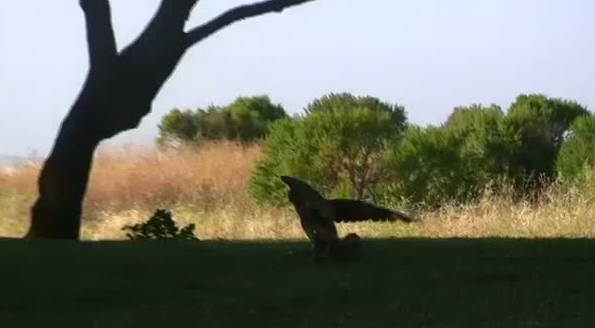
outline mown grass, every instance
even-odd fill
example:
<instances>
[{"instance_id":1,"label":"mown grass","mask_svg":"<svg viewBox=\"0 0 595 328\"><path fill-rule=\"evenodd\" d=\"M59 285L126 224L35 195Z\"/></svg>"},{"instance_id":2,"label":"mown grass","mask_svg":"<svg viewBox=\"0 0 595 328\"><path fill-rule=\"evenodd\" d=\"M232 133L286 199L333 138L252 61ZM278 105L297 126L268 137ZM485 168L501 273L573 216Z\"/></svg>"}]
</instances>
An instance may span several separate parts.
<instances>
[{"instance_id":1,"label":"mown grass","mask_svg":"<svg viewBox=\"0 0 595 328\"><path fill-rule=\"evenodd\" d=\"M325 262L316 263L299 253L308 246L302 242L276 241L126 242L79 242L3 240L0 245L2 291L0 295L0 322L5 327L322 327L593 327L595 323L592 307L595 302L595 286L591 283L595 272L595 241L580 239L388 239L366 240L357 259L347 263Z\"/></svg>"}]
</instances>

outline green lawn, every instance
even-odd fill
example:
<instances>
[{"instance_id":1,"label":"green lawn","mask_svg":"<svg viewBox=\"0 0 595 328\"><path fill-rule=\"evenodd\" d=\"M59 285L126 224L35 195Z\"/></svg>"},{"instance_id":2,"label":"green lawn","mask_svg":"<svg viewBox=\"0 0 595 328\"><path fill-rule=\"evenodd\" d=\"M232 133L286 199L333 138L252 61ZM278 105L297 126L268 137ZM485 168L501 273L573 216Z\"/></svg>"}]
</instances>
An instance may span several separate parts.
<instances>
[{"instance_id":1,"label":"green lawn","mask_svg":"<svg viewBox=\"0 0 595 328\"><path fill-rule=\"evenodd\" d=\"M77 242L0 240L0 326L6 327L370 327L595 327L595 240L515 240L493 239L457 240L399 239L395 240L365 240L358 259L350 263L315 263L302 255L292 255L287 252L305 249L306 243L272 242Z\"/></svg>"}]
</instances>

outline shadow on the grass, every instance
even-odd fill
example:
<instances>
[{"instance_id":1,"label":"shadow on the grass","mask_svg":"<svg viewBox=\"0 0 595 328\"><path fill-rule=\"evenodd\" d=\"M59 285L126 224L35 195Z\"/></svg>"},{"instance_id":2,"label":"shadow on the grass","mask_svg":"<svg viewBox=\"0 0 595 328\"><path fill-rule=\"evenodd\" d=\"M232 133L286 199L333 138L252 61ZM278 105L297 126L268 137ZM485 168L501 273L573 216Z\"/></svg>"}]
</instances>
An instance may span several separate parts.
<instances>
[{"instance_id":1,"label":"shadow on the grass","mask_svg":"<svg viewBox=\"0 0 595 328\"><path fill-rule=\"evenodd\" d=\"M468 261L484 258L499 259L512 261L522 259L563 258L567 261L595 258L595 239L585 238L495 238L381 238L363 239L361 246L356 253L357 258L375 260L397 258L405 259L416 258L458 260L461 255ZM262 257L266 259L284 257L288 255L306 255L310 245L307 241L301 240L212 240L190 241L89 241L32 240L9 238L0 238L0 254L4 259L17 258L24 256L49 256L53 254L62 256L75 255L87 250L91 254L111 254L117 257L140 252L141 258L158 257L164 254L189 254L200 257L212 254L219 256L258 258Z\"/></svg>"},{"instance_id":2,"label":"shadow on the grass","mask_svg":"<svg viewBox=\"0 0 595 328\"><path fill-rule=\"evenodd\" d=\"M338 265L334 262L315 263L303 252L310 247L306 241L107 241L97 242L39 241L8 239L0 240L2 296L0 300L0 315L11 327L43 326L47 317L57 318L62 327L99 326L122 327L200 326L239 327L250 321L250 326L303 327L337 326L350 327L595 327L595 318L589 315L595 302L595 287L591 282L595 274L595 239L508 239L504 238L454 239L401 238L397 239L364 239L355 259Z\"/></svg>"}]
</instances>

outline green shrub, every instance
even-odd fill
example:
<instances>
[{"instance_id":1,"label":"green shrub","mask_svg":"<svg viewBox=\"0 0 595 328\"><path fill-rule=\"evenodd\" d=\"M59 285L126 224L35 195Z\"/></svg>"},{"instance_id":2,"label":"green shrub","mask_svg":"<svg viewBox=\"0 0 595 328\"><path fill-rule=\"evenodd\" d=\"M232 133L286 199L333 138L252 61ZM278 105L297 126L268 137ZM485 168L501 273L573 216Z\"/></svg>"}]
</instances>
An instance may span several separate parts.
<instances>
[{"instance_id":1,"label":"green shrub","mask_svg":"<svg viewBox=\"0 0 595 328\"><path fill-rule=\"evenodd\" d=\"M335 107L335 110L311 110L303 116L278 121L273 124L263 146L263 157L257 165L250 184L250 190L253 197L259 203L286 204L286 189L277 176L283 174L295 176L307 181L327 195L361 199L374 198L386 181L387 172L383 166L381 159L389 144L399 140L405 122L395 122L395 116L388 111L364 107Z\"/></svg>"},{"instance_id":2,"label":"green shrub","mask_svg":"<svg viewBox=\"0 0 595 328\"><path fill-rule=\"evenodd\" d=\"M226 109L229 113L229 140L250 141L262 139L267 134L270 123L287 116L284 110L280 105L272 104L270 100L267 96L259 96L255 97L239 97L230 105Z\"/></svg>"},{"instance_id":3,"label":"green shrub","mask_svg":"<svg viewBox=\"0 0 595 328\"><path fill-rule=\"evenodd\" d=\"M167 115L163 116L158 126L159 136L156 143L161 146L171 143L185 143L196 140L195 139L201 128L201 120L199 115L193 111L187 110L182 111L182 110L175 108L170 111Z\"/></svg>"},{"instance_id":4,"label":"green shrub","mask_svg":"<svg viewBox=\"0 0 595 328\"><path fill-rule=\"evenodd\" d=\"M243 142L251 142L259 140L267 134L270 123L276 120L288 117L283 108L277 104L273 104L268 96L255 96L251 97L239 97L232 103L226 106L210 106L205 109L198 109L194 111L174 109L162 117L159 127L159 137L156 142L161 146L183 144L194 144L204 140L229 140Z\"/></svg>"},{"instance_id":5,"label":"green shrub","mask_svg":"<svg viewBox=\"0 0 595 328\"><path fill-rule=\"evenodd\" d=\"M122 230L127 231L126 236L131 240L197 240L197 238L194 234L195 224L190 224L182 228L178 228L171 215L171 212L163 209L158 209L146 222L133 225L127 225L122 228Z\"/></svg>"},{"instance_id":6,"label":"green shrub","mask_svg":"<svg viewBox=\"0 0 595 328\"><path fill-rule=\"evenodd\" d=\"M394 197L403 197L412 203L430 206L436 205L456 197L457 192L466 174L460 169L461 161L457 145L461 140L441 127L432 126L424 128L412 126L406 132L402 141L387 154L387 165L396 177L393 179L394 183L391 193Z\"/></svg>"},{"instance_id":7,"label":"green shrub","mask_svg":"<svg viewBox=\"0 0 595 328\"><path fill-rule=\"evenodd\" d=\"M560 180L567 184L574 184L582 179L579 179L585 175L584 170L592 170L595 165L595 115L587 115L576 119L570 127L570 131L566 139L563 143L558 154L556 162L556 167Z\"/></svg>"},{"instance_id":8,"label":"green shrub","mask_svg":"<svg viewBox=\"0 0 595 328\"><path fill-rule=\"evenodd\" d=\"M356 96L349 93L330 93L314 100L306 106L305 111L306 114L322 111L328 111L338 113L351 110L356 110L360 108L366 108L373 111L388 113L396 126L397 130L401 131L405 129L407 124L407 117L403 106L398 105L385 102L375 97L369 96Z\"/></svg>"},{"instance_id":9,"label":"green shrub","mask_svg":"<svg viewBox=\"0 0 595 328\"><path fill-rule=\"evenodd\" d=\"M556 160L565 135L575 119L589 113L586 109L576 102L557 98L550 98L542 94L522 95L517 96L515 101L510 107L505 122L509 143L513 150L510 161L511 176L514 180L518 190L525 194L532 194L541 190L556 179Z\"/></svg>"},{"instance_id":10,"label":"green shrub","mask_svg":"<svg viewBox=\"0 0 595 328\"><path fill-rule=\"evenodd\" d=\"M484 175L487 179L491 179L508 174L510 157L512 152L512 143L507 133L505 125L505 114L499 106L493 105L486 107L479 105L473 105L466 107L456 107L443 126L447 132L455 137L460 139L459 150L460 157L469 172ZM485 183L486 179L479 179L478 183Z\"/></svg>"},{"instance_id":11,"label":"green shrub","mask_svg":"<svg viewBox=\"0 0 595 328\"><path fill-rule=\"evenodd\" d=\"M432 207L451 202L468 202L478 198L489 184L499 180L507 174L507 159L509 150L503 125L504 114L498 106L483 107L478 105L456 108L442 126L410 127L401 141L387 155L387 165L393 173L395 182L391 191L392 195L406 198L410 202Z\"/></svg>"}]
</instances>

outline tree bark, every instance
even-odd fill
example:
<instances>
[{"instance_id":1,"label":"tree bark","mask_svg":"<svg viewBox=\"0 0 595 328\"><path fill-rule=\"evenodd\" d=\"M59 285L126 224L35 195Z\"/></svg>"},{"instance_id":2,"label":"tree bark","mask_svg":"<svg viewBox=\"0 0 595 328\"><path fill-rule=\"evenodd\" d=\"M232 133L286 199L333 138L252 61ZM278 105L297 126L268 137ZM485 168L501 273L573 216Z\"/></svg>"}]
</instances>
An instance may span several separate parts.
<instances>
[{"instance_id":1,"label":"tree bark","mask_svg":"<svg viewBox=\"0 0 595 328\"><path fill-rule=\"evenodd\" d=\"M31 209L31 224L26 237L35 238L78 239L81 223L82 207L95 151L100 142L124 131L136 128L143 117L150 112L152 103L162 86L170 76L188 48L219 30L239 20L272 12L279 12L286 8L314 0L270 0L234 8L206 23L193 29L189 33L184 32L184 25L197 0L162 0L156 13L138 38L119 53L116 46L108 0L79 0L85 19L90 67L81 92L62 123L52 149L42 168L38 181L39 196Z\"/></svg>"}]
</instances>

